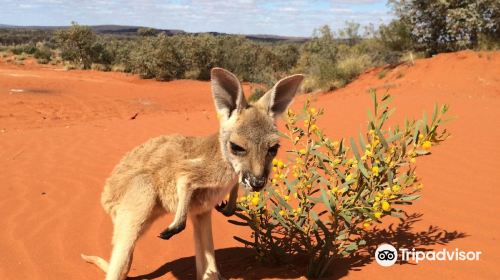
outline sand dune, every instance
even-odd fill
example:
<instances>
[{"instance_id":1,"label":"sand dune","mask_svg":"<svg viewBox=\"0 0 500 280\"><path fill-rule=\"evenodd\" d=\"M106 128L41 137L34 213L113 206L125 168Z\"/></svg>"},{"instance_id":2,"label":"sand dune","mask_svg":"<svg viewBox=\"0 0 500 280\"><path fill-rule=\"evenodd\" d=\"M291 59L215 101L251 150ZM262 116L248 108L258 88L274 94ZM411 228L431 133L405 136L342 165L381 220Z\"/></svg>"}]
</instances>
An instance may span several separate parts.
<instances>
[{"instance_id":1,"label":"sand dune","mask_svg":"<svg viewBox=\"0 0 500 280\"><path fill-rule=\"evenodd\" d=\"M14 66L0 62L0 177L1 187L0 208L2 229L0 233L0 279L102 279L104 273L80 260L80 253L96 254L108 258L110 250L111 222L100 207L99 198L105 178L125 152L151 137L172 132L194 135L206 135L216 131L217 125L208 82L191 81L157 82L119 73L107 73L91 71L61 71L57 68L34 65ZM368 89L388 90L395 98L393 105L398 108L394 119L401 122L405 115L419 116L423 110L431 111L435 101L451 105L450 115L457 118L447 126L452 135L444 144L433 149L433 156L419 160L417 172L424 180L423 199L407 209L419 218L410 229L396 233L388 233L379 238L406 246L416 246L438 250L442 248L482 251L482 259L477 262L424 262L417 265L405 264L383 269L369 259L350 259L336 264L334 276L361 279L423 278L492 279L500 277L497 264L500 260L496 239L500 234L500 225L495 221L499 211L499 185L498 160L500 149L495 140L500 137L500 53L459 52L417 61L415 66L400 66L388 70L385 78L379 79L380 68L370 71L346 87L333 93L314 95L318 106L326 108L327 112L321 123L331 137L347 137L363 128L370 100L367 93ZM170 222L171 216L157 221L138 243L130 275L142 279L192 279L194 271L193 247L190 224L185 231L170 241L159 240L156 236ZM214 214L214 231L219 266L226 277L246 279L275 278L300 278L303 267L268 268L255 264L249 251L242 248L231 236L246 233L244 229L229 224L223 216ZM448 231L447 235L437 237L430 226L439 227L435 232ZM299 107L306 97L301 96L293 105Z\"/></svg>"}]
</instances>

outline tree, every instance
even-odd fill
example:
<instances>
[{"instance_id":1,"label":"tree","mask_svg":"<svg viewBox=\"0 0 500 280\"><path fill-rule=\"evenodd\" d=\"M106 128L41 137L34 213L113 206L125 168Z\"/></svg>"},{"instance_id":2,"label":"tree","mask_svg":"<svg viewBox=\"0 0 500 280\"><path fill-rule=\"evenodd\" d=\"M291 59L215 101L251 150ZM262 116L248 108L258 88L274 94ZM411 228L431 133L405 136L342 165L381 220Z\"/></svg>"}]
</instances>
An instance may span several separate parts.
<instances>
[{"instance_id":1,"label":"tree","mask_svg":"<svg viewBox=\"0 0 500 280\"><path fill-rule=\"evenodd\" d=\"M155 36L159 33L156 29L152 28L144 27L140 27L139 29L138 27L137 34L140 36L146 37L147 36Z\"/></svg>"},{"instance_id":2,"label":"tree","mask_svg":"<svg viewBox=\"0 0 500 280\"><path fill-rule=\"evenodd\" d=\"M423 50L429 55L435 54L440 52L453 51L470 48L475 48L478 44L480 35L484 34L498 41L499 33L500 6L497 0L453 0L443 1L425 0L390 0L389 2L400 19L402 23L410 27L411 34L417 49Z\"/></svg>"},{"instance_id":3,"label":"tree","mask_svg":"<svg viewBox=\"0 0 500 280\"><path fill-rule=\"evenodd\" d=\"M345 22L345 26L343 29L339 30L339 35L344 39L346 39L349 46L353 46L360 42L361 41L361 37L359 33L359 30L361 25L360 24L353 21L347 21Z\"/></svg>"},{"instance_id":4,"label":"tree","mask_svg":"<svg viewBox=\"0 0 500 280\"><path fill-rule=\"evenodd\" d=\"M61 55L64 60L68 60L80 65L85 69L89 69L93 61L93 57L95 49L96 36L93 32L90 27L78 25L78 24L72 21L72 26L67 29L56 31L56 38L61 49Z\"/></svg>"}]
</instances>

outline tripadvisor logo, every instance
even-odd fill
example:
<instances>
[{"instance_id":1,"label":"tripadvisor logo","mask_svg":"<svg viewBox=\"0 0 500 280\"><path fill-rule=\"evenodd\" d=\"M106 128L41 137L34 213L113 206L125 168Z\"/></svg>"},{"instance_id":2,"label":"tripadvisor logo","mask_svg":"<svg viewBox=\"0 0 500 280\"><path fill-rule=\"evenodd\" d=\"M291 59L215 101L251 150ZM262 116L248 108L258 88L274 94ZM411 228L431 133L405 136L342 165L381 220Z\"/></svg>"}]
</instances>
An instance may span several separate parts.
<instances>
[{"instance_id":1,"label":"tripadvisor logo","mask_svg":"<svg viewBox=\"0 0 500 280\"><path fill-rule=\"evenodd\" d=\"M391 266L396 263L398 256L396 248L389 244L381 244L377 249L375 253L375 258L377 263L382 266L386 267Z\"/></svg>"},{"instance_id":2,"label":"tripadvisor logo","mask_svg":"<svg viewBox=\"0 0 500 280\"><path fill-rule=\"evenodd\" d=\"M446 249L444 249L437 251L420 251L413 249L400 248L399 253L401 260L405 262L411 261L417 264L421 261L479 261L480 259L481 251L464 251L456 248L450 251ZM385 267L393 266L398 259L398 250L390 244L381 244L375 252L375 259L378 264Z\"/></svg>"}]
</instances>

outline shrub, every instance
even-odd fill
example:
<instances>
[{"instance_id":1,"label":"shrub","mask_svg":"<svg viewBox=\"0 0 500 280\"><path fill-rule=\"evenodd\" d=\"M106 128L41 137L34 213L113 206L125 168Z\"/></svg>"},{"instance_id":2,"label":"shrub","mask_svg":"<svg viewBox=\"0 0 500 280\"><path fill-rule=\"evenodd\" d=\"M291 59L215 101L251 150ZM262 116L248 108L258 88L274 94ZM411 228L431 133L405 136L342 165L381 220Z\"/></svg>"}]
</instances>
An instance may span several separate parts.
<instances>
[{"instance_id":1,"label":"shrub","mask_svg":"<svg viewBox=\"0 0 500 280\"><path fill-rule=\"evenodd\" d=\"M145 37L148 36L156 36L159 32L158 30L151 28L143 27L141 27L137 29L137 35Z\"/></svg>"},{"instance_id":2,"label":"shrub","mask_svg":"<svg viewBox=\"0 0 500 280\"><path fill-rule=\"evenodd\" d=\"M294 72L299 72L308 74L311 78L312 81L307 83L311 84L307 87L313 87L327 90L332 88L332 84L335 79L338 47L334 39L333 33L329 27L325 25L317 30L315 30L311 39L302 46L301 50L301 54L299 58Z\"/></svg>"},{"instance_id":3,"label":"shrub","mask_svg":"<svg viewBox=\"0 0 500 280\"><path fill-rule=\"evenodd\" d=\"M100 47L96 48L95 43L97 39L90 27L86 26L81 26L73 22L71 27L67 29L56 31L56 37L61 51L61 55L64 60L70 61L83 67L83 69L90 69L92 63Z\"/></svg>"},{"instance_id":4,"label":"shrub","mask_svg":"<svg viewBox=\"0 0 500 280\"><path fill-rule=\"evenodd\" d=\"M170 80L178 78L182 78L186 70L186 66L182 51L184 48L182 41L172 37L168 37L162 33L156 37L144 37L138 42L136 44L130 54L130 59L128 66L133 72L138 74L143 78L155 78L159 80Z\"/></svg>"},{"instance_id":5,"label":"shrub","mask_svg":"<svg viewBox=\"0 0 500 280\"><path fill-rule=\"evenodd\" d=\"M429 0L419 1L405 1L391 0L390 3L392 4L397 15L404 24L410 28L410 33L413 39L413 43L416 49L424 51L429 55L444 52L454 51L471 48L478 46L479 40L479 36L482 34L497 41L500 40L500 6L496 0L482 0L478 1L466 0L436 1Z\"/></svg>"},{"instance_id":6,"label":"shrub","mask_svg":"<svg viewBox=\"0 0 500 280\"><path fill-rule=\"evenodd\" d=\"M255 102L261 98L266 92L266 90L260 87L254 89L248 99L249 102Z\"/></svg>"},{"instance_id":7,"label":"shrub","mask_svg":"<svg viewBox=\"0 0 500 280\"><path fill-rule=\"evenodd\" d=\"M403 207L418 199L422 186L415 174L415 162L418 157L430 154L433 145L444 140L447 136L446 130L441 130L440 126L444 123L443 116L447 111L447 106L435 107L432 118L428 121L425 115L421 120L406 121L403 127L396 126L387 127L386 122L393 112L388 105L391 99L388 94L380 98L373 92L373 110L369 110L369 118L367 132L359 135L359 144L352 136L349 141L343 139L335 141L328 138L318 126L317 122L324 110L313 108L308 100L299 115L289 109L286 126L287 130L285 136L292 146L289 160L274 159L273 166L272 187L266 189L262 192L251 193L239 199L237 216L240 220L229 220L235 224L249 227L252 231L251 240L234 237L246 246L254 249L258 258L264 262L279 263L296 256L306 256L308 260L307 275L311 277L320 277L326 274L331 263L340 258L356 253L367 244L363 237L386 216L400 217L403 213Z\"/></svg>"},{"instance_id":8,"label":"shrub","mask_svg":"<svg viewBox=\"0 0 500 280\"><path fill-rule=\"evenodd\" d=\"M11 48L11 52L15 55L28 54L34 54L37 49L35 45L33 44L24 44L20 45L17 45Z\"/></svg>"},{"instance_id":9,"label":"shrub","mask_svg":"<svg viewBox=\"0 0 500 280\"><path fill-rule=\"evenodd\" d=\"M403 51L412 50L413 44L410 29L410 27L401 20L393 20L387 25L383 25L383 24L379 27L378 38L385 48L392 51L403 52Z\"/></svg>"},{"instance_id":10,"label":"shrub","mask_svg":"<svg viewBox=\"0 0 500 280\"><path fill-rule=\"evenodd\" d=\"M44 46L39 46L41 47L37 47L36 51L34 53L34 58L36 58L38 63L42 64L46 64L50 62L52 57L52 52L48 47Z\"/></svg>"}]
</instances>

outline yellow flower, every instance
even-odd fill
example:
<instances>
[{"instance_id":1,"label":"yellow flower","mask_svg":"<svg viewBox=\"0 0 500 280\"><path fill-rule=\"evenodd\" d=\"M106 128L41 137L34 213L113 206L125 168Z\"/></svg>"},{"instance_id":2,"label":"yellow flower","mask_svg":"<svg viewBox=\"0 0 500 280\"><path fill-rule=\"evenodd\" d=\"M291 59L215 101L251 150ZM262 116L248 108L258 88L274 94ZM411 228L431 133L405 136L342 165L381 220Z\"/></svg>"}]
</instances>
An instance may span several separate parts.
<instances>
[{"instance_id":1,"label":"yellow flower","mask_svg":"<svg viewBox=\"0 0 500 280\"><path fill-rule=\"evenodd\" d=\"M283 161L279 160L278 159L277 166L280 168L282 168L284 165Z\"/></svg>"},{"instance_id":2,"label":"yellow flower","mask_svg":"<svg viewBox=\"0 0 500 280\"><path fill-rule=\"evenodd\" d=\"M375 196L375 201L378 202L382 199L381 198L377 196L376 198Z\"/></svg>"},{"instance_id":3,"label":"yellow flower","mask_svg":"<svg viewBox=\"0 0 500 280\"><path fill-rule=\"evenodd\" d=\"M378 176L379 174L379 170L378 166L373 166L371 170L371 171L373 175L374 176Z\"/></svg>"},{"instance_id":4,"label":"yellow flower","mask_svg":"<svg viewBox=\"0 0 500 280\"><path fill-rule=\"evenodd\" d=\"M301 155L305 155L306 153L306 149L303 148L299 150L299 152Z\"/></svg>"},{"instance_id":5,"label":"yellow flower","mask_svg":"<svg viewBox=\"0 0 500 280\"><path fill-rule=\"evenodd\" d=\"M271 179L272 184L276 184L277 182L277 180L273 178L272 181Z\"/></svg>"},{"instance_id":6,"label":"yellow flower","mask_svg":"<svg viewBox=\"0 0 500 280\"><path fill-rule=\"evenodd\" d=\"M410 160L411 163L416 163L416 158L412 157Z\"/></svg>"},{"instance_id":7,"label":"yellow flower","mask_svg":"<svg viewBox=\"0 0 500 280\"><path fill-rule=\"evenodd\" d=\"M392 191L395 192L399 192L401 188L399 185L393 185L392 187Z\"/></svg>"},{"instance_id":8,"label":"yellow flower","mask_svg":"<svg viewBox=\"0 0 500 280\"><path fill-rule=\"evenodd\" d=\"M353 179L353 175L352 174L348 174L345 178L346 182L351 181Z\"/></svg>"},{"instance_id":9,"label":"yellow flower","mask_svg":"<svg viewBox=\"0 0 500 280\"><path fill-rule=\"evenodd\" d=\"M256 196L252 198L251 201L252 205L257 206L259 203L260 202L259 197Z\"/></svg>"},{"instance_id":10,"label":"yellow flower","mask_svg":"<svg viewBox=\"0 0 500 280\"><path fill-rule=\"evenodd\" d=\"M334 141L332 145L335 147L338 147L339 146L339 142L338 141Z\"/></svg>"},{"instance_id":11,"label":"yellow flower","mask_svg":"<svg viewBox=\"0 0 500 280\"><path fill-rule=\"evenodd\" d=\"M331 190L332 194L335 194L338 190L338 188L337 187L333 187Z\"/></svg>"},{"instance_id":12,"label":"yellow flower","mask_svg":"<svg viewBox=\"0 0 500 280\"><path fill-rule=\"evenodd\" d=\"M317 111L317 109L313 107L312 106L309 110L309 111L311 114L315 114Z\"/></svg>"},{"instance_id":13,"label":"yellow flower","mask_svg":"<svg viewBox=\"0 0 500 280\"><path fill-rule=\"evenodd\" d=\"M290 197L287 195L285 195L284 198L285 201L289 201Z\"/></svg>"},{"instance_id":14,"label":"yellow flower","mask_svg":"<svg viewBox=\"0 0 500 280\"><path fill-rule=\"evenodd\" d=\"M391 209L391 207L390 203L389 203L386 201L382 201L381 206L382 206L382 210L387 211Z\"/></svg>"},{"instance_id":15,"label":"yellow flower","mask_svg":"<svg viewBox=\"0 0 500 280\"><path fill-rule=\"evenodd\" d=\"M273 166L277 166L278 162L278 161L276 158L272 160L272 162Z\"/></svg>"},{"instance_id":16,"label":"yellow flower","mask_svg":"<svg viewBox=\"0 0 500 280\"><path fill-rule=\"evenodd\" d=\"M429 150L431 148L432 144L431 142L427 140L428 141L424 141L422 145L422 148L426 150Z\"/></svg>"},{"instance_id":17,"label":"yellow flower","mask_svg":"<svg viewBox=\"0 0 500 280\"><path fill-rule=\"evenodd\" d=\"M280 210L279 213L281 216L284 216L286 212L284 210Z\"/></svg>"},{"instance_id":18,"label":"yellow flower","mask_svg":"<svg viewBox=\"0 0 500 280\"><path fill-rule=\"evenodd\" d=\"M381 212L375 212L374 215L377 219L381 218L382 214Z\"/></svg>"},{"instance_id":19,"label":"yellow flower","mask_svg":"<svg viewBox=\"0 0 500 280\"><path fill-rule=\"evenodd\" d=\"M369 229L371 225L369 222L365 222L364 221L363 226L365 229Z\"/></svg>"},{"instance_id":20,"label":"yellow flower","mask_svg":"<svg viewBox=\"0 0 500 280\"><path fill-rule=\"evenodd\" d=\"M310 129L312 131L316 131L318 128L319 127L315 124L313 124Z\"/></svg>"},{"instance_id":21,"label":"yellow flower","mask_svg":"<svg viewBox=\"0 0 500 280\"><path fill-rule=\"evenodd\" d=\"M390 188L386 188L383 190L383 194L386 196L390 195L391 193L391 189Z\"/></svg>"},{"instance_id":22,"label":"yellow flower","mask_svg":"<svg viewBox=\"0 0 500 280\"><path fill-rule=\"evenodd\" d=\"M367 157L371 157L372 156L372 152L370 150L366 149L365 152L364 156L365 155Z\"/></svg>"}]
</instances>

